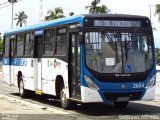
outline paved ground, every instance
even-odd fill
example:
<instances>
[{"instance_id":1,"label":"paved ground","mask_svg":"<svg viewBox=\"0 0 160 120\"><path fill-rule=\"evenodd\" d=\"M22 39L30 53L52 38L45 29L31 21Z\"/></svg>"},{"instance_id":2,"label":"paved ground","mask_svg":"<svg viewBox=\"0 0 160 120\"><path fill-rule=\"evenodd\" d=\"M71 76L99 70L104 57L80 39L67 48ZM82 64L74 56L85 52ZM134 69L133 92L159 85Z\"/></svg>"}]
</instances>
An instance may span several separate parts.
<instances>
[{"instance_id":1,"label":"paved ground","mask_svg":"<svg viewBox=\"0 0 160 120\"><path fill-rule=\"evenodd\" d=\"M84 117L80 117L75 115L72 115L67 112L55 109L56 110L47 108L46 107L41 105L35 104L25 101L22 100L9 97L6 97L6 95L0 95L0 114L1 112L0 118L1 120L1 118L5 120L6 117L6 120L14 118L14 119L27 120L54 120L52 119L59 120L64 120L62 119L69 120L76 120L85 119Z\"/></svg>"},{"instance_id":2,"label":"paved ground","mask_svg":"<svg viewBox=\"0 0 160 120\"><path fill-rule=\"evenodd\" d=\"M108 120L115 119L113 120L128 119L141 119L145 120L152 119L160 119L160 73L158 73L157 76L157 84L156 99L153 101L149 101L131 102L127 108L123 109L118 109L114 108L112 104L106 104L108 105L100 104L91 104L80 106L80 105L74 110L67 111L62 109L60 106L59 102L56 100L49 100L39 96L37 97L32 98L28 99L21 99L18 95L18 89L15 87L11 87L6 84L2 81L2 78L0 78L0 110L1 116L0 114L0 119L6 120L6 118L10 118L10 120L14 118L14 120L26 120L50 120L54 119L63 120L90 120L88 119L97 120Z\"/></svg>"}]
</instances>

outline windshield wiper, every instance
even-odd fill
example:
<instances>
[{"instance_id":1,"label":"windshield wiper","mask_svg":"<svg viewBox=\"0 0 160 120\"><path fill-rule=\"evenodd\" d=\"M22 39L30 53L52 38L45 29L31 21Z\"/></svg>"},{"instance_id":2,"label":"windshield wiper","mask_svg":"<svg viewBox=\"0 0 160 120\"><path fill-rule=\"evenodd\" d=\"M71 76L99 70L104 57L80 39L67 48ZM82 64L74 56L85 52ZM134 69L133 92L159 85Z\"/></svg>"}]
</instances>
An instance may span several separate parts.
<instances>
[{"instance_id":1,"label":"windshield wiper","mask_svg":"<svg viewBox=\"0 0 160 120\"><path fill-rule=\"evenodd\" d=\"M113 50L115 50L115 46L113 41L112 38L107 34L109 33L105 33L105 34L109 41L109 44Z\"/></svg>"}]
</instances>

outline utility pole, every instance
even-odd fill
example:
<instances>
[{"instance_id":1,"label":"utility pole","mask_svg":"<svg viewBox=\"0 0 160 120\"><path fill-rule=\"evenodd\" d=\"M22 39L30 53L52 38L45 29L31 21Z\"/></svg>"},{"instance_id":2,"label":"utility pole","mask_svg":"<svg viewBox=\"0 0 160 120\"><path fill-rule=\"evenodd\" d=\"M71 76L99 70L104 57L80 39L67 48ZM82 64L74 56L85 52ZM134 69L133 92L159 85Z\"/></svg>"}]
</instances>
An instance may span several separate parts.
<instances>
[{"instance_id":1,"label":"utility pole","mask_svg":"<svg viewBox=\"0 0 160 120\"><path fill-rule=\"evenodd\" d=\"M12 12L11 25L11 29L13 29L13 12L14 8L13 10L13 5L16 1L17 3L17 0L8 0L8 2L12 4Z\"/></svg>"},{"instance_id":2,"label":"utility pole","mask_svg":"<svg viewBox=\"0 0 160 120\"><path fill-rule=\"evenodd\" d=\"M151 21L152 16L152 12L151 7L155 5L149 5L150 9L150 20L152 24L152 19Z\"/></svg>"},{"instance_id":3,"label":"utility pole","mask_svg":"<svg viewBox=\"0 0 160 120\"><path fill-rule=\"evenodd\" d=\"M39 23L40 23L44 21L43 18L43 0L38 1L40 2L39 11Z\"/></svg>"}]
</instances>

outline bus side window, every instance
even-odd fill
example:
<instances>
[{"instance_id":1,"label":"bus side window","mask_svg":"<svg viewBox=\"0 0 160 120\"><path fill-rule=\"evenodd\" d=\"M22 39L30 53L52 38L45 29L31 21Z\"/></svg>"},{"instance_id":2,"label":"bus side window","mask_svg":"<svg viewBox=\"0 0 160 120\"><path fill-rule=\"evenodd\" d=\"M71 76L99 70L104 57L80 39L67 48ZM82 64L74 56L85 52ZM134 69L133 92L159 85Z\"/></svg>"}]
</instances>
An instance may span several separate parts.
<instances>
[{"instance_id":1,"label":"bus side window","mask_svg":"<svg viewBox=\"0 0 160 120\"><path fill-rule=\"evenodd\" d=\"M55 37L56 39L55 34L55 28L51 28L53 29L48 29L45 31L45 35L43 45L43 56L53 56L54 55L55 47L55 41L56 41Z\"/></svg>"},{"instance_id":2,"label":"bus side window","mask_svg":"<svg viewBox=\"0 0 160 120\"><path fill-rule=\"evenodd\" d=\"M9 57L9 43L10 37L8 36L7 35L4 39L4 43L3 46L4 44L3 49L3 56L8 57Z\"/></svg>"},{"instance_id":3,"label":"bus side window","mask_svg":"<svg viewBox=\"0 0 160 120\"><path fill-rule=\"evenodd\" d=\"M25 43L24 54L27 56L33 56L33 52L34 38L34 34L32 33L27 33L26 36Z\"/></svg>"},{"instance_id":4,"label":"bus side window","mask_svg":"<svg viewBox=\"0 0 160 120\"><path fill-rule=\"evenodd\" d=\"M56 45L56 50L55 54L58 56L66 56L67 50L67 28L65 27L61 28L58 28L56 32L57 32Z\"/></svg>"},{"instance_id":5,"label":"bus side window","mask_svg":"<svg viewBox=\"0 0 160 120\"><path fill-rule=\"evenodd\" d=\"M24 33L22 34L18 34L16 41L16 55L18 56L22 56L24 52L24 46L25 34Z\"/></svg>"}]
</instances>

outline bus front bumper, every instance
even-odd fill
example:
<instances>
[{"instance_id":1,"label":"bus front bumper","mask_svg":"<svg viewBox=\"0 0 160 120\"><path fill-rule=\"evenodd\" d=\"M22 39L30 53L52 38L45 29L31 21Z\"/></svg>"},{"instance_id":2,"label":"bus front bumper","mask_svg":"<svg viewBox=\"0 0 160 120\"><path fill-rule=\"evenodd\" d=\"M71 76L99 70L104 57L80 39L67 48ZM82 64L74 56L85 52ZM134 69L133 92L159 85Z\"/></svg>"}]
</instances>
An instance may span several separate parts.
<instances>
[{"instance_id":1,"label":"bus front bumper","mask_svg":"<svg viewBox=\"0 0 160 120\"><path fill-rule=\"evenodd\" d=\"M120 101L118 102L128 101L145 100L154 100L155 96L155 88L156 90L155 84L153 87L146 89L146 88L139 90L135 90L119 91L112 91L96 90L92 89L88 87L82 86L81 85L82 98L82 102L85 103L102 102L111 102L118 101L116 102Z\"/></svg>"}]
</instances>

